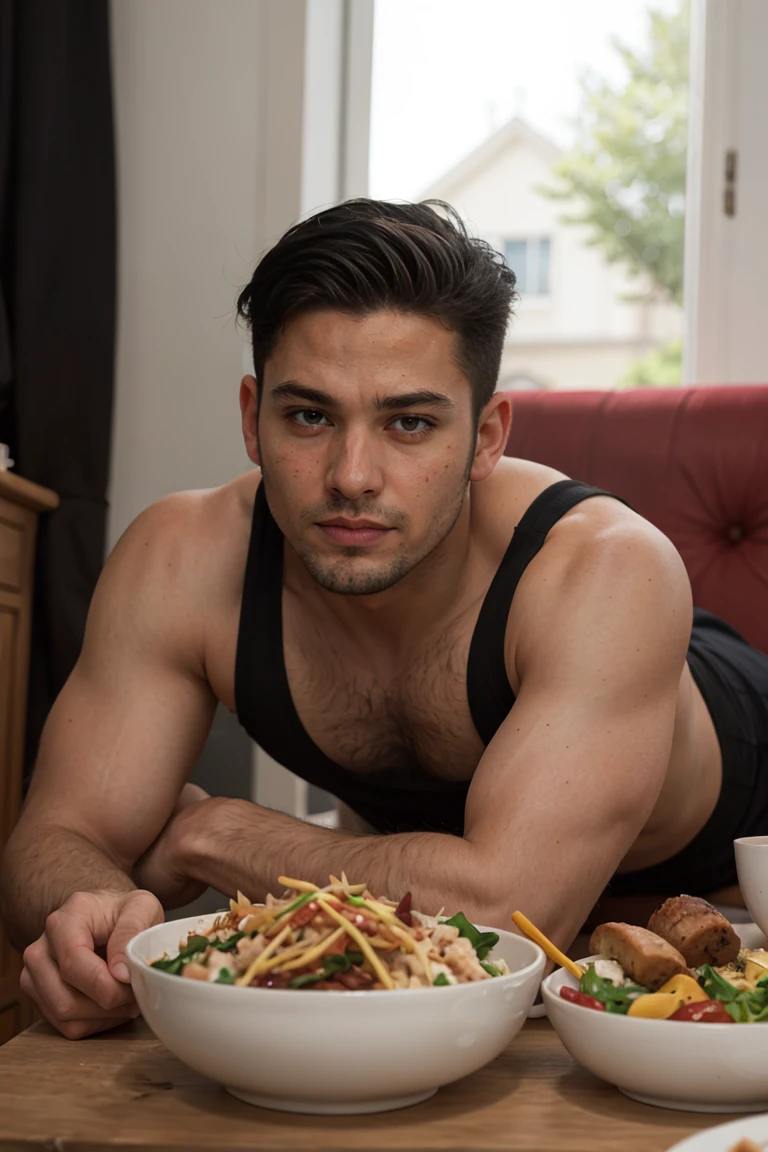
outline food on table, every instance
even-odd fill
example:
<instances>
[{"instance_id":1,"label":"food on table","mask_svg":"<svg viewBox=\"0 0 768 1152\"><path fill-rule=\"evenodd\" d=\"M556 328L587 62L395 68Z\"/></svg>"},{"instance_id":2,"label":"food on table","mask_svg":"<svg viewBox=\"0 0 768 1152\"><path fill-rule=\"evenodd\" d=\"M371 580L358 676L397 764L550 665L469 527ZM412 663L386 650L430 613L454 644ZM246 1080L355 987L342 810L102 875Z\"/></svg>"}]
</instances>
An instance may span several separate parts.
<instances>
[{"instance_id":1,"label":"food on table","mask_svg":"<svg viewBox=\"0 0 768 1152\"><path fill-rule=\"evenodd\" d=\"M592 953L605 955L617 961L633 981L653 991L658 991L669 979L678 974L687 972L688 966L683 956L667 941L652 931L633 925L609 922L597 927L590 938L590 949Z\"/></svg>"},{"instance_id":2,"label":"food on table","mask_svg":"<svg viewBox=\"0 0 768 1152\"><path fill-rule=\"evenodd\" d=\"M680 952L690 967L697 967L703 964L724 965L736 960L740 949L740 941L730 922L712 905L704 899L688 895L680 895L666 900L653 914L648 923L649 930L662 937Z\"/></svg>"},{"instance_id":3,"label":"food on table","mask_svg":"<svg viewBox=\"0 0 768 1152\"><path fill-rule=\"evenodd\" d=\"M648 921L659 931L670 932L671 941L646 928L613 922L597 927L589 942L593 953L600 955L579 978L579 991L567 986L560 987L560 997L586 1008L639 1018L698 1023L768 1023L768 950L738 949L734 955L730 937L733 930L726 920L727 933L719 922L723 917L704 902L686 896L667 901ZM689 967L672 941L687 947L689 957L706 955L726 961L720 964L705 962Z\"/></svg>"},{"instance_id":4,"label":"food on table","mask_svg":"<svg viewBox=\"0 0 768 1152\"><path fill-rule=\"evenodd\" d=\"M512 915L512 921L523 933L540 946L547 956L561 966L565 968L579 980L585 971L563 953L538 929L519 911L514 911Z\"/></svg>"},{"instance_id":5,"label":"food on table","mask_svg":"<svg viewBox=\"0 0 768 1152\"><path fill-rule=\"evenodd\" d=\"M412 908L410 892L398 902L382 897L375 898L364 884L350 884L343 872L341 879L331 876L329 885L322 888L304 881L278 877L286 890L281 897L267 896L265 905L254 905L240 893L206 933L192 933L181 943L178 955L155 960L149 966L189 979L242 986L314 990L391 990L470 983L510 973L506 961L489 957L499 938L496 933L479 931L460 911L449 919L426 915Z\"/></svg>"}]
</instances>

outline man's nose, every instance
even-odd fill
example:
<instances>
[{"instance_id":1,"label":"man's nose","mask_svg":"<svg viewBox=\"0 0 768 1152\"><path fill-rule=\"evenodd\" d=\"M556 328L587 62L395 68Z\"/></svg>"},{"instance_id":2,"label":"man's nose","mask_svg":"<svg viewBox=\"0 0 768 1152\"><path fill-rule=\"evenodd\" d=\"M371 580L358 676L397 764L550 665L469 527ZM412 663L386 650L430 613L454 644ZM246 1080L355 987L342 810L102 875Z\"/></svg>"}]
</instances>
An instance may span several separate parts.
<instances>
[{"instance_id":1,"label":"man's nose","mask_svg":"<svg viewBox=\"0 0 768 1152\"><path fill-rule=\"evenodd\" d=\"M332 449L327 476L328 488L351 500L367 494L378 494L383 488L383 477L375 439L363 429L346 429L336 439Z\"/></svg>"}]
</instances>

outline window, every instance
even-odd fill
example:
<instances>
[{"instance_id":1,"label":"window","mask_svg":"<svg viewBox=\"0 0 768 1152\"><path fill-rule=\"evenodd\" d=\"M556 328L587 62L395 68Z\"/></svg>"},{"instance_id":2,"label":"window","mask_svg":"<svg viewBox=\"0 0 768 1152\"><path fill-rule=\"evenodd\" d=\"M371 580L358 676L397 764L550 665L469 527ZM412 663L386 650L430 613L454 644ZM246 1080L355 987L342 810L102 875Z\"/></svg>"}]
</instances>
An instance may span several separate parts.
<instances>
[{"instance_id":1,"label":"window","mask_svg":"<svg viewBox=\"0 0 768 1152\"><path fill-rule=\"evenodd\" d=\"M508 265L515 273L517 280L517 289L522 295L533 296L548 296L550 291L550 255L551 245L549 237L523 239L507 239L504 243L504 254Z\"/></svg>"},{"instance_id":2,"label":"window","mask_svg":"<svg viewBox=\"0 0 768 1152\"><path fill-rule=\"evenodd\" d=\"M553 389L606 389L670 384L681 378L690 0L512 0L375 0L370 135L370 195L387 200L444 199L462 215L471 232L494 246L514 269L520 296L503 351L500 380L544 381ZM467 44L483 44L482 52L467 51ZM761 6L765 0L739 0Z\"/></svg>"}]
</instances>

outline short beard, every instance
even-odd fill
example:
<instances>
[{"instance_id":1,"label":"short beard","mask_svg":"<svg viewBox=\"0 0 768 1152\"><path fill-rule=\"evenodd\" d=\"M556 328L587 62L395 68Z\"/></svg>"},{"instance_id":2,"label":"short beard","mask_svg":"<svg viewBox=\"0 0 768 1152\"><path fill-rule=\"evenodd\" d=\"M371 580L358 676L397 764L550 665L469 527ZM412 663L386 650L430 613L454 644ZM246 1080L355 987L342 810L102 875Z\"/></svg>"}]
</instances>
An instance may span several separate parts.
<instances>
[{"instance_id":1,"label":"short beard","mask_svg":"<svg viewBox=\"0 0 768 1152\"><path fill-rule=\"evenodd\" d=\"M330 570L317 563L314 553L301 549L298 554L310 576L325 591L341 595L359 596L376 594L385 591L401 580L415 565L404 555L396 559L385 568L365 573L357 573L353 570L345 570L343 563ZM357 558L363 550L355 548L348 548L343 550L343 555L350 558Z\"/></svg>"},{"instance_id":2,"label":"short beard","mask_svg":"<svg viewBox=\"0 0 768 1152\"><path fill-rule=\"evenodd\" d=\"M325 591L340 595L355 596L374 595L390 589L434 553L453 531L464 505L475 453L476 437L475 433L456 500L446 517L447 525L437 540L420 555L415 558L404 554L396 557L385 568L363 573L356 572L351 564L347 567L343 562L336 566L329 568L318 562L315 552L308 548L296 548L296 552L312 579ZM364 554L364 549L349 547L342 550L342 555L352 561ZM310 512L310 521L320 514L329 515L328 505ZM268 479L262 463L262 480L267 498L269 489ZM345 501L339 501L339 511L343 513ZM365 506L358 511L366 512Z\"/></svg>"}]
</instances>

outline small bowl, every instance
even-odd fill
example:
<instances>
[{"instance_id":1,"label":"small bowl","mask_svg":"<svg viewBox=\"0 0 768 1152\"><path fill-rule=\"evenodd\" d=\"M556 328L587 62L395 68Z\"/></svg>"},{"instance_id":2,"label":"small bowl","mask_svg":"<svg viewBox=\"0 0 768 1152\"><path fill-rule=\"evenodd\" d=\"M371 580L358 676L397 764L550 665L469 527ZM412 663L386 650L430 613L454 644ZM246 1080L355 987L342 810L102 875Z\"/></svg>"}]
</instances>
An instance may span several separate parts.
<instances>
[{"instance_id":1,"label":"small bowl","mask_svg":"<svg viewBox=\"0 0 768 1152\"><path fill-rule=\"evenodd\" d=\"M765 1111L768 1106L768 1024L737 1024L695 1023L637 1018L591 1010L564 1000L560 995L561 986L579 987L575 978L561 967L542 982L542 993L549 1018L568 1052L590 1072L620 1089L626 1095L644 1103L666 1108L700 1112ZM599 957L592 956L577 962L585 967Z\"/></svg>"},{"instance_id":2,"label":"small bowl","mask_svg":"<svg viewBox=\"0 0 768 1152\"><path fill-rule=\"evenodd\" d=\"M545 963L545 953L531 941L502 930L492 956L507 960L511 974L473 983L447 987L385 991L309 991L235 987L180 978L149 967L147 962L178 951L179 941L191 931L204 932L215 920L215 915L173 921L146 929L129 942L127 953L133 988L146 1022L167 1048L192 1068L218 1082L245 1102L285 1111L330 1114L385 1111L417 1103L433 1095L439 1087L473 1073L501 1053L519 1031L537 993Z\"/></svg>"},{"instance_id":3,"label":"small bowl","mask_svg":"<svg viewBox=\"0 0 768 1152\"><path fill-rule=\"evenodd\" d=\"M739 884L748 911L764 935L768 937L768 836L754 836L734 839L734 848Z\"/></svg>"}]
</instances>

